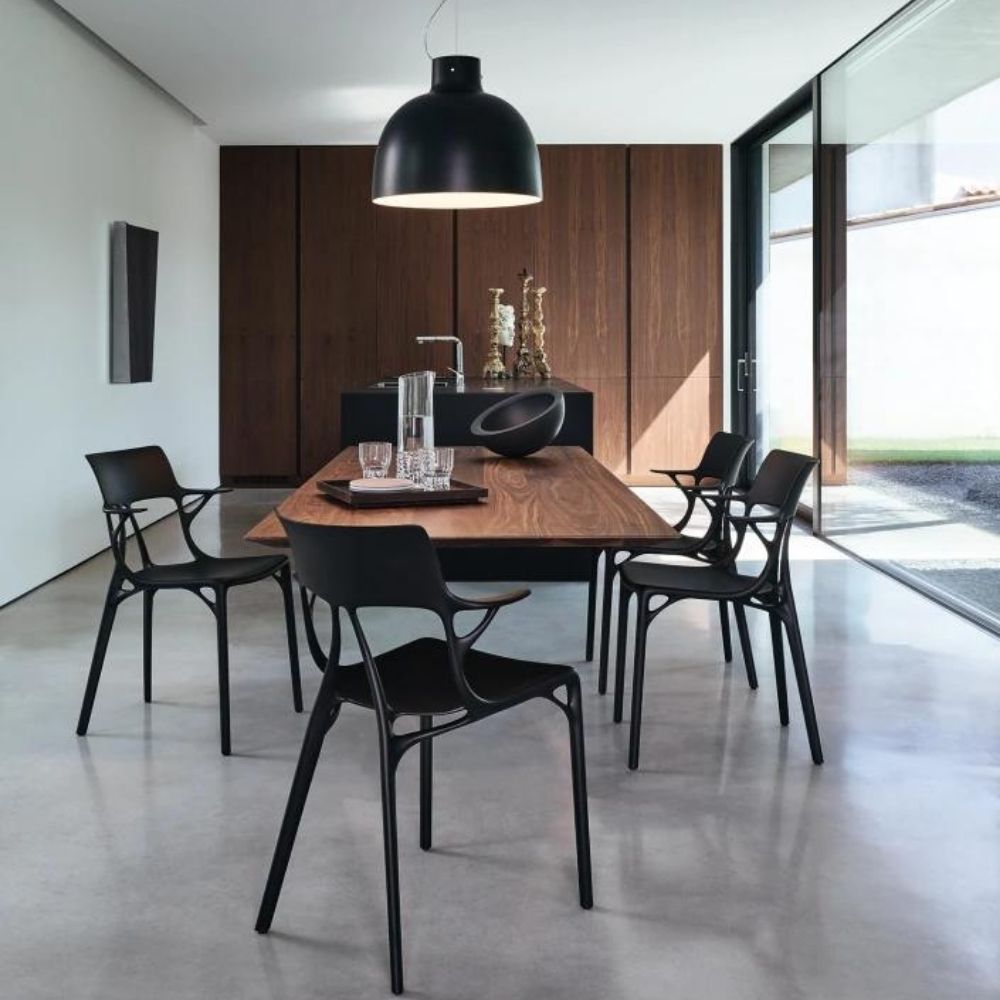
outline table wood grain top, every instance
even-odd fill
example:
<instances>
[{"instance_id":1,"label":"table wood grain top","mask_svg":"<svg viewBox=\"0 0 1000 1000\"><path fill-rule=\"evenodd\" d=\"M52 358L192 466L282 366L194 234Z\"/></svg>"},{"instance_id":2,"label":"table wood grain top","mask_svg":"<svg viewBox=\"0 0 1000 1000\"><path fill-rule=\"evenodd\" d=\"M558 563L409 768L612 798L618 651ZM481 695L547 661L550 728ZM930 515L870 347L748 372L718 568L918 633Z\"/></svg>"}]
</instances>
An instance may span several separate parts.
<instances>
[{"instance_id":1,"label":"table wood grain top","mask_svg":"<svg viewBox=\"0 0 1000 1000\"><path fill-rule=\"evenodd\" d=\"M420 523L437 546L626 547L631 543L652 542L676 537L676 532L591 455L580 447L550 447L524 459L501 458L479 447L456 448L454 479L487 486L489 498L474 505L371 509L349 509L322 495L316 484L319 479L349 479L361 476L355 447L343 450L277 507L284 518L310 523L349 526L384 526ZM249 541L275 546L287 546L287 536L273 511L244 536Z\"/></svg>"}]
</instances>

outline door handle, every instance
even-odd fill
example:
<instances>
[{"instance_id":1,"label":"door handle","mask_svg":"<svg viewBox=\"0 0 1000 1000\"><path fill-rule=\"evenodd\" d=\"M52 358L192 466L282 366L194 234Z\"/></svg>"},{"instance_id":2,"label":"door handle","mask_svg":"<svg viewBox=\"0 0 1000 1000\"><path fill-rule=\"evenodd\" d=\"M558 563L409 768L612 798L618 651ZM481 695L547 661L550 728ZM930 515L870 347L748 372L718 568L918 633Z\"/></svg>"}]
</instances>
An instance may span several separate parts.
<instances>
[{"instance_id":1,"label":"door handle","mask_svg":"<svg viewBox=\"0 0 1000 1000\"><path fill-rule=\"evenodd\" d=\"M736 382L736 388L737 392L741 393L745 391L744 380L747 375L747 361L745 357L739 359L737 363Z\"/></svg>"}]
</instances>

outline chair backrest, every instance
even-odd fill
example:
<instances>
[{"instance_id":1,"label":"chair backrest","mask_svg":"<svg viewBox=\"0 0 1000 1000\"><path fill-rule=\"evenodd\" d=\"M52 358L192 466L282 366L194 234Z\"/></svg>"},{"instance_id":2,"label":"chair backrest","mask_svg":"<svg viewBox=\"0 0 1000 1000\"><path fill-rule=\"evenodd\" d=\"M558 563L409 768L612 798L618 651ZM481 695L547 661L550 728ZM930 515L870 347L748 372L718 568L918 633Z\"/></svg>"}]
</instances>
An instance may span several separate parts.
<instances>
[{"instance_id":1,"label":"chair backrest","mask_svg":"<svg viewBox=\"0 0 1000 1000\"><path fill-rule=\"evenodd\" d=\"M393 607L427 609L446 615L451 608L448 591L442 575L437 555L425 530L417 525L385 527L349 527L309 524L283 519L278 515L291 543L297 575L303 585L332 606L353 609L369 607Z\"/></svg>"},{"instance_id":2,"label":"chair backrest","mask_svg":"<svg viewBox=\"0 0 1000 1000\"><path fill-rule=\"evenodd\" d=\"M791 585L788 553L792 524L800 497L811 473L818 463L813 457L782 450L772 450L765 458L749 490L740 499L745 505L745 513L751 520L743 523L737 515L733 522L737 526L738 538L735 551L739 552L748 526L765 548L767 556L753 589L759 594L769 593L772 604L776 595L781 600L782 590ZM775 518L774 522L757 523L752 519L757 517ZM760 505L770 509L766 511L753 510ZM769 535L767 528L774 528Z\"/></svg>"},{"instance_id":3,"label":"chair backrest","mask_svg":"<svg viewBox=\"0 0 1000 1000\"><path fill-rule=\"evenodd\" d=\"M439 616L448 640L449 670L464 707L470 711L481 710L489 704L470 688L464 669L465 655L493 617L489 614L465 636L456 636L453 619L457 600L449 591L441 573L438 557L425 530L417 525L376 528L317 525L286 520L278 515L290 541L299 582L335 609L345 608L361 651L377 713L384 719L388 710L358 610L371 607L392 607L430 610Z\"/></svg>"},{"instance_id":4,"label":"chair backrest","mask_svg":"<svg viewBox=\"0 0 1000 1000\"><path fill-rule=\"evenodd\" d=\"M811 473L818 463L812 456L776 449L767 454L745 497L747 505L763 505L776 508L777 516L783 520L791 519L795 514L799 500Z\"/></svg>"},{"instance_id":5,"label":"chair backrest","mask_svg":"<svg viewBox=\"0 0 1000 1000\"><path fill-rule=\"evenodd\" d=\"M735 485L744 460L754 441L742 435L720 431L714 434L708 443L696 470L698 476L706 476L720 480L723 486L730 487Z\"/></svg>"},{"instance_id":6,"label":"chair backrest","mask_svg":"<svg viewBox=\"0 0 1000 1000\"><path fill-rule=\"evenodd\" d=\"M191 535L190 522L194 515L185 513L182 502L184 495L162 447L150 446L88 454L87 459L95 475L106 507L129 507L139 501L154 499L170 499L176 504L184 540L193 556L203 555ZM126 510L121 512L106 510L105 515L110 542L120 572L131 578L128 549L130 532L138 547L142 567L153 565L138 519Z\"/></svg>"},{"instance_id":7,"label":"chair backrest","mask_svg":"<svg viewBox=\"0 0 1000 1000\"><path fill-rule=\"evenodd\" d=\"M86 457L96 476L105 504L112 505L129 505L142 500L158 498L180 499L181 490L168 459L160 446L144 446L135 448L88 454Z\"/></svg>"}]
</instances>

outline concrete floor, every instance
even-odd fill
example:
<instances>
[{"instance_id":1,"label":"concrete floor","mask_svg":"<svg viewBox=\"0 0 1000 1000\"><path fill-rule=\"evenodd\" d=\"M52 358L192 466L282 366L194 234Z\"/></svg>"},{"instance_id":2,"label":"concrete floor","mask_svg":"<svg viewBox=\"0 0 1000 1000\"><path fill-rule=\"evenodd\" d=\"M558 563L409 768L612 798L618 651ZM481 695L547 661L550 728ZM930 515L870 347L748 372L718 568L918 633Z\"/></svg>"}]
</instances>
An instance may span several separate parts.
<instances>
[{"instance_id":1,"label":"concrete floor","mask_svg":"<svg viewBox=\"0 0 1000 1000\"><path fill-rule=\"evenodd\" d=\"M406 980L410 996L466 998L739 998L815 1000L993 998L1000 992L1000 643L900 585L801 534L793 539L793 569L827 758L822 769L811 765L798 710L784 733L778 727L765 621L752 622L762 688L748 692L740 663L723 666L714 611L689 603L664 614L651 632L641 771L625 771L626 728L612 725L610 699L595 695L595 666L584 664L596 908L584 913L577 905L565 721L551 705L536 703L437 741L435 846L427 855L417 846L416 755L402 765L400 815ZM160 595L156 611L153 706L141 704L140 604L128 602L120 612L88 738L73 733L110 562L104 555L0 612L0 996L7 1000L73 997L106 1000L297 1000L388 996L376 741L371 715L347 708L327 741L271 935L257 936L252 927L306 718L292 713L278 590L268 582L243 589L231 598L233 758L219 756L213 623L207 609L187 594ZM582 654L584 586L543 583L525 605L502 612L483 645L514 654L576 662ZM269 497L242 492L202 514L203 543L233 551ZM372 619L380 646L423 624L412 615L385 614ZM153 528L161 549L171 549L175 523ZM303 656L307 701L319 676Z\"/></svg>"}]
</instances>

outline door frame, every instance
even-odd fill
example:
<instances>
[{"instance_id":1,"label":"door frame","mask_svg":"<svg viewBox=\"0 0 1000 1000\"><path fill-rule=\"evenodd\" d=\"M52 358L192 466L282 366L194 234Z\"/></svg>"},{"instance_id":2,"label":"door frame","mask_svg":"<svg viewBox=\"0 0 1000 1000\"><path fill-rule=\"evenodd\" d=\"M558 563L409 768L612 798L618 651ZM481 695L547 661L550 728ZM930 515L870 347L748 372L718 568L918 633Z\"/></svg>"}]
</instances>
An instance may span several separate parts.
<instances>
[{"instance_id":1,"label":"door frame","mask_svg":"<svg viewBox=\"0 0 1000 1000\"><path fill-rule=\"evenodd\" d=\"M802 86L736 139L731 146L731 309L730 396L732 423L735 432L751 437L755 436L755 379L751 361L756 352L756 320L755 297L761 261L758 235L761 219L760 192L763 144L805 114L813 112L814 141L819 132L818 77ZM814 454L818 454L819 437L817 395L820 384L813 364L813 408ZM819 524L820 491L816 488L813 511L803 507L801 512L817 529ZM743 471L744 485L750 480L749 469L756 466L756 442ZM817 217L816 204L817 178L816 145L813 141L814 224ZM816 305L814 293L812 330L815 357L817 330ZM813 233L813 262L814 278L817 265L818 233Z\"/></svg>"}]
</instances>

